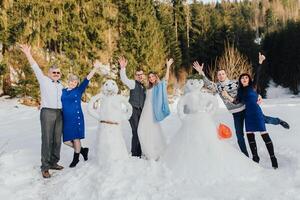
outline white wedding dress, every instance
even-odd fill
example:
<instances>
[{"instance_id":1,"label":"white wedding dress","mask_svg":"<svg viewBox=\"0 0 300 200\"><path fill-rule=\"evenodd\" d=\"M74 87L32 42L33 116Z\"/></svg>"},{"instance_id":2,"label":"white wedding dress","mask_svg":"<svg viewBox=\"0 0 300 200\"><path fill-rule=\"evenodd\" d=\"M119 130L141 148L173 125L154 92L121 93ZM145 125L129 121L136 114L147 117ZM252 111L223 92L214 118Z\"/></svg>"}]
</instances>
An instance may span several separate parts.
<instances>
[{"instance_id":1,"label":"white wedding dress","mask_svg":"<svg viewBox=\"0 0 300 200\"><path fill-rule=\"evenodd\" d=\"M146 93L146 97L144 105L140 119L138 127L138 134L141 147L143 153L147 159L154 160L158 160L164 151L166 147L166 144L165 139L163 135L161 126L160 126L159 122L155 121L153 108L152 101L152 94L153 88L149 89L148 89Z\"/></svg>"},{"instance_id":2,"label":"white wedding dress","mask_svg":"<svg viewBox=\"0 0 300 200\"><path fill-rule=\"evenodd\" d=\"M178 112L179 116L182 121L182 126L178 132L171 141L165 153L161 159L166 165L177 176L185 178L201 180L214 180L217 178L223 178L238 174L240 178L249 173L251 173L258 168L256 164L237 150L227 143L217 138L217 129L212 118L212 114L218 106L216 98L212 95L195 90L187 94L181 98L178 104Z\"/></svg>"}]
</instances>

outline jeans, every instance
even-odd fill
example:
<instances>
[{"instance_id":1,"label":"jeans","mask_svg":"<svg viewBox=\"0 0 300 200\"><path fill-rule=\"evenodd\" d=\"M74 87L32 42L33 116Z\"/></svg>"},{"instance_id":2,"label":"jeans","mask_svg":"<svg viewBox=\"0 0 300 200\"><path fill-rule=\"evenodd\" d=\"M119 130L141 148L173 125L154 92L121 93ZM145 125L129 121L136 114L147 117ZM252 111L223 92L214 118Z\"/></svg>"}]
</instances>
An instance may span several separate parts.
<instances>
[{"instance_id":1,"label":"jeans","mask_svg":"<svg viewBox=\"0 0 300 200\"><path fill-rule=\"evenodd\" d=\"M248 154L244 138L244 130L243 132L244 124L245 114L245 110L235 113L233 113L234 123L236 135L238 144L241 151L248 157L249 157L249 154Z\"/></svg>"},{"instance_id":2,"label":"jeans","mask_svg":"<svg viewBox=\"0 0 300 200\"><path fill-rule=\"evenodd\" d=\"M247 156L249 156L246 146L244 138L244 126L245 114L245 110L235 113L233 113L234 123L237 140L240 150ZM266 124L268 124L279 125L281 121L279 118L276 118L264 115L264 119Z\"/></svg>"},{"instance_id":3,"label":"jeans","mask_svg":"<svg viewBox=\"0 0 300 200\"><path fill-rule=\"evenodd\" d=\"M268 124L279 125L281 121L279 118L276 118L264 115L264 120L266 124Z\"/></svg>"}]
</instances>

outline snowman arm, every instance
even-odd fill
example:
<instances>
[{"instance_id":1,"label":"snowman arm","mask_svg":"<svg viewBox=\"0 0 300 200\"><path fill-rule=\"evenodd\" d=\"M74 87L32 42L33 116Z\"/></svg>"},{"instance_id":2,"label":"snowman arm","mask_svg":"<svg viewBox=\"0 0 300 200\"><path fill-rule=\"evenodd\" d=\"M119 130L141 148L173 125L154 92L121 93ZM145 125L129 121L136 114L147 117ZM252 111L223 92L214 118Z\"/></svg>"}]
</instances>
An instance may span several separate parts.
<instances>
[{"instance_id":1,"label":"snowman arm","mask_svg":"<svg viewBox=\"0 0 300 200\"><path fill-rule=\"evenodd\" d=\"M184 114L184 107L186 104L186 99L187 99L186 97L187 95L183 96L182 96L179 101L177 105L177 112L180 119L183 119L186 114Z\"/></svg>"},{"instance_id":2,"label":"snowman arm","mask_svg":"<svg viewBox=\"0 0 300 200\"><path fill-rule=\"evenodd\" d=\"M205 99L207 103L206 104L205 109L208 113L213 114L215 113L218 107L218 105L217 98L209 94L204 94L206 93L202 94L204 99Z\"/></svg>"},{"instance_id":3,"label":"snowman arm","mask_svg":"<svg viewBox=\"0 0 300 200\"><path fill-rule=\"evenodd\" d=\"M103 94L101 93L98 94L92 97L88 104L88 113L97 120L100 120L100 116L97 111L98 110L94 109L94 105L97 100L101 100L103 98Z\"/></svg>"},{"instance_id":4,"label":"snowman arm","mask_svg":"<svg viewBox=\"0 0 300 200\"><path fill-rule=\"evenodd\" d=\"M133 110L131 105L125 97L121 97L121 103L123 103L124 104L126 109L124 113L126 114L126 119L129 119L131 117L132 113Z\"/></svg>"}]
</instances>

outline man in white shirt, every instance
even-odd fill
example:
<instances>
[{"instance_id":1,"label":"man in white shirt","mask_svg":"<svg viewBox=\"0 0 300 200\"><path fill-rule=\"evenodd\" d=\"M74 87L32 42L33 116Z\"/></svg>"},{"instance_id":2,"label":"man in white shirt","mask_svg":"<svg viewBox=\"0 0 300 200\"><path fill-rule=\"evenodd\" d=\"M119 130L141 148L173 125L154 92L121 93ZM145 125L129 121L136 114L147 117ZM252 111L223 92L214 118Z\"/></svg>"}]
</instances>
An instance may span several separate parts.
<instances>
[{"instance_id":1,"label":"man in white shirt","mask_svg":"<svg viewBox=\"0 0 300 200\"><path fill-rule=\"evenodd\" d=\"M142 154L139 140L137 131L140 118L144 104L145 98L145 94L146 90L143 84L144 76L143 70L136 70L135 75L135 80L131 80L127 78L126 71L127 61L124 57L120 57L122 58L119 58L120 70L120 77L122 82L130 89L130 93L129 102L132 106L133 110L131 118L129 120L132 130L132 137L131 150L132 156L141 157L141 153Z\"/></svg>"},{"instance_id":2,"label":"man in white shirt","mask_svg":"<svg viewBox=\"0 0 300 200\"><path fill-rule=\"evenodd\" d=\"M23 45L19 45L21 50L26 56L36 76L40 86L41 98L41 111L40 116L42 137L41 154L41 166L42 176L45 178L50 178L51 176L48 169L61 170L64 168L57 164L60 158L61 139L63 122L62 121L62 114L61 110L62 108L61 97L63 86L60 81L61 75L60 69L54 66L51 67L48 72L48 76L45 76L32 56L31 51L31 47L25 44Z\"/></svg>"}]
</instances>

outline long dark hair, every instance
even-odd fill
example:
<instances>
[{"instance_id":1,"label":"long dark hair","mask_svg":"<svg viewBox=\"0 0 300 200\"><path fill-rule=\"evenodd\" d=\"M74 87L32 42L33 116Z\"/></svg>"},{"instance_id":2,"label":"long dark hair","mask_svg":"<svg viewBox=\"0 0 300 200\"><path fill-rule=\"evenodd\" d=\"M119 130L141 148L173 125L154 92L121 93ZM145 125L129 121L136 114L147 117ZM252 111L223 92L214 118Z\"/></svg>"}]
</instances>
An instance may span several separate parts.
<instances>
[{"instance_id":1,"label":"long dark hair","mask_svg":"<svg viewBox=\"0 0 300 200\"><path fill-rule=\"evenodd\" d=\"M242 73L239 77L238 82L238 86L239 84L238 89L237 99L240 103L241 102L244 94L247 88L249 88L249 87L253 88L253 81L251 75L247 73ZM245 86L245 88L241 82L241 79L245 76L247 76L249 78L249 82L248 86Z\"/></svg>"}]
</instances>

